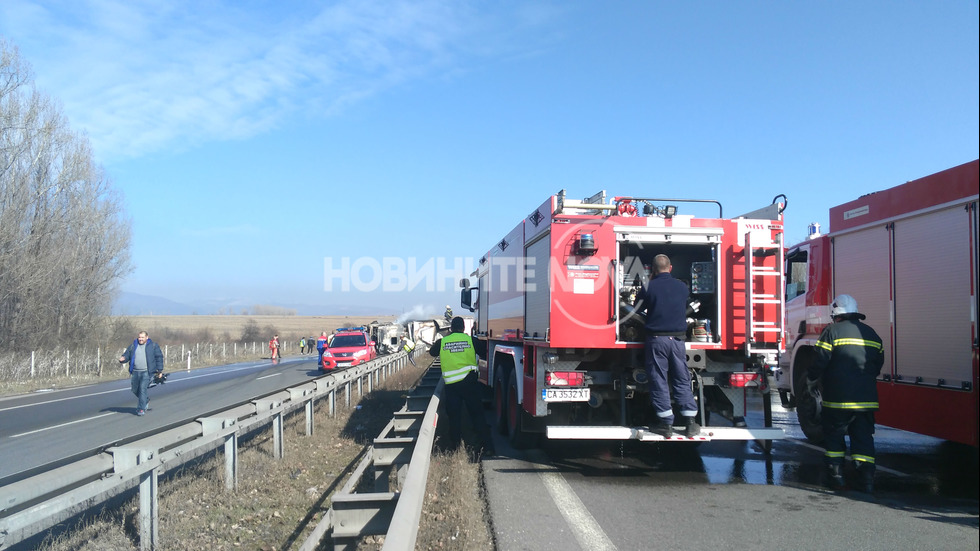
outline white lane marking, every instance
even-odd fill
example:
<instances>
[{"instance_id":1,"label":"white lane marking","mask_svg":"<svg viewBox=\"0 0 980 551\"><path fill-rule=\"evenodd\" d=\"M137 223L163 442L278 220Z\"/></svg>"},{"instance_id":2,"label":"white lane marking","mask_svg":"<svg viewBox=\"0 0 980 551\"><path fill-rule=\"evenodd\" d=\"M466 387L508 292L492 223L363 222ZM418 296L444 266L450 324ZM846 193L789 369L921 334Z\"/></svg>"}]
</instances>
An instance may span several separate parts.
<instances>
[{"instance_id":1,"label":"white lane marking","mask_svg":"<svg viewBox=\"0 0 980 551\"><path fill-rule=\"evenodd\" d=\"M36 406L40 406L75 399L101 395L116 392L132 392L129 387L118 389L91 393L63 398L56 398L39 402L4 408L0 408L0 412L19 409ZM199 378L212 376L260 367L260 365L254 365L237 368L220 370L215 372L191 375L177 379L168 380L167 385Z\"/></svg>"},{"instance_id":2,"label":"white lane marking","mask_svg":"<svg viewBox=\"0 0 980 551\"><path fill-rule=\"evenodd\" d=\"M582 549L593 551L617 551L616 547L607 536L594 518L558 471L540 471L539 474L546 488ZM543 456L534 458L536 462L546 464L547 460Z\"/></svg>"},{"instance_id":3,"label":"white lane marking","mask_svg":"<svg viewBox=\"0 0 980 551\"><path fill-rule=\"evenodd\" d=\"M262 380L267 378L280 376L283 373L273 373L265 376L259 377L255 380Z\"/></svg>"},{"instance_id":4,"label":"white lane marking","mask_svg":"<svg viewBox=\"0 0 980 551\"><path fill-rule=\"evenodd\" d=\"M52 404L53 403L84 397L95 396L123 391L130 391L130 388L119 389L99 392L90 393L85 395L54 399L48 400L41 402L26 404L4 408L0 408L0 412L25 408L35 406Z\"/></svg>"},{"instance_id":5,"label":"white lane marking","mask_svg":"<svg viewBox=\"0 0 980 551\"><path fill-rule=\"evenodd\" d=\"M23 433L11 435L10 438L16 438L22 436L29 435L74 424L88 421L115 414L116 412L107 413L87 418L76 420L58 425L50 426L35 430Z\"/></svg>"},{"instance_id":6,"label":"white lane marking","mask_svg":"<svg viewBox=\"0 0 980 551\"><path fill-rule=\"evenodd\" d=\"M796 444L819 452L822 454L826 451L825 448L807 442L796 438L787 438L786 440ZM876 470L897 476L906 477L912 476L908 474L876 464ZM852 459L849 454L844 457L847 459Z\"/></svg>"}]
</instances>

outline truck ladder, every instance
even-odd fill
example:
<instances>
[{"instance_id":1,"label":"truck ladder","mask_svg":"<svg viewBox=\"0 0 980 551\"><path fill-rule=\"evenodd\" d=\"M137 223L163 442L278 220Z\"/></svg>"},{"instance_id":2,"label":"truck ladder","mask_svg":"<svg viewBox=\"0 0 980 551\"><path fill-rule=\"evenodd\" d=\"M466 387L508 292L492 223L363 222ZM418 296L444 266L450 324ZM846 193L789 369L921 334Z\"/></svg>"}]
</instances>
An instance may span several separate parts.
<instances>
[{"instance_id":1,"label":"truck ladder","mask_svg":"<svg viewBox=\"0 0 980 551\"><path fill-rule=\"evenodd\" d=\"M771 357L770 361L775 362L775 355L781 351L782 345L785 306L783 291L784 287L782 233L778 233L774 242L769 242L760 246L753 246L751 242L751 232L746 232L744 252L745 260L745 314L746 356L761 353ZM758 321L754 319L754 307L761 304L777 304L777 315L775 321ZM754 280L756 276L777 278L776 294L756 293L754 286ZM766 266L754 262L756 258L763 258L776 255L776 267ZM767 343L756 337L762 333L777 333L776 343Z\"/></svg>"}]
</instances>

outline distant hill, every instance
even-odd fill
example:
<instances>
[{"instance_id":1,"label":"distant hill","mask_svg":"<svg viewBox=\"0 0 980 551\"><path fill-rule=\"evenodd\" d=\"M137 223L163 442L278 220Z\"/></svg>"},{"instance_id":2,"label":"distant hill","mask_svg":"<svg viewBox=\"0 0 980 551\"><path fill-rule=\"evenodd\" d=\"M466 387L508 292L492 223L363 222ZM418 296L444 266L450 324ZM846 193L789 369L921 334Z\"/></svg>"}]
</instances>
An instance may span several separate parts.
<instances>
[{"instance_id":1,"label":"distant hill","mask_svg":"<svg viewBox=\"0 0 980 551\"><path fill-rule=\"evenodd\" d=\"M112 315L121 316L150 315L189 315L195 313L193 307L164 298L127 292L121 292L112 306Z\"/></svg>"},{"instance_id":2,"label":"distant hill","mask_svg":"<svg viewBox=\"0 0 980 551\"><path fill-rule=\"evenodd\" d=\"M187 304L160 297L127 292L121 292L112 307L112 315L121 316L174 315L190 315L239 314L244 310L250 310L255 304L237 300L213 300L203 301L193 304ZM336 315L362 316L385 315L391 314L376 307L355 305L320 305L298 304L283 304L278 306L294 310L301 316Z\"/></svg>"}]
</instances>

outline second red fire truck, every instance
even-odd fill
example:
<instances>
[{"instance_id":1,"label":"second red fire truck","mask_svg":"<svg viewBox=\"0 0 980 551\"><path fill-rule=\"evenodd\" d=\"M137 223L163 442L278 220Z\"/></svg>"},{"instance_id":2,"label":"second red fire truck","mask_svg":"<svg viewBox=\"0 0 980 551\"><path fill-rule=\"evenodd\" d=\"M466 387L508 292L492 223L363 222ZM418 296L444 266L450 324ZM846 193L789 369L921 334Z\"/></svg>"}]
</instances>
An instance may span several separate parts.
<instances>
[{"instance_id":1,"label":"second red fire truck","mask_svg":"<svg viewBox=\"0 0 980 551\"><path fill-rule=\"evenodd\" d=\"M973 161L830 208L830 232L822 235L815 231L809 240L791 247L786 254L786 353L781 357L777 384L784 406L796 406L800 425L809 440L823 440L815 402L805 390L806 371L814 356L814 346L823 328L830 322L830 305L835 295L850 294L857 300L860 312L883 339L885 362L877 383L880 407L875 420L883 425L970 445L978 446L978 336L977 329L978 219L977 210L980 161Z\"/></svg>"},{"instance_id":2,"label":"second red fire truck","mask_svg":"<svg viewBox=\"0 0 980 551\"><path fill-rule=\"evenodd\" d=\"M688 284L691 291L686 352L703 432L695 440L758 440L767 446L785 434L772 426L768 376L783 348L783 203L776 202L744 217L724 218L720 202L619 196L608 200L603 192L584 200L570 200L563 191L545 200L480 259L476 272L462 282L461 305L475 313L474 337L488 342L488 358L480 363L480 378L491 390L497 423L515 447L534 445L536 438L663 441L645 428L656 419L650 403L643 355L643 316L633 308L648 279L655 255L668 254L673 264L672 275ZM746 409L749 391L762 394L763 418L758 427L746 425ZM698 217L681 212L682 206L718 210L716 217ZM691 441L684 436L672 436L673 441Z\"/></svg>"}]
</instances>

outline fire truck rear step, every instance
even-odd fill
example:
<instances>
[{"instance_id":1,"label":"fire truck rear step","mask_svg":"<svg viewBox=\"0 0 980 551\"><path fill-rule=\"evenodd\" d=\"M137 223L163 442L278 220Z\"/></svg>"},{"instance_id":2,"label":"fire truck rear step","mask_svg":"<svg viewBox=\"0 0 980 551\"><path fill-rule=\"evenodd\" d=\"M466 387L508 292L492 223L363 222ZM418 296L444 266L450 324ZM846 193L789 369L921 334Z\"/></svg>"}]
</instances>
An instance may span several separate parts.
<instances>
[{"instance_id":1,"label":"fire truck rear step","mask_svg":"<svg viewBox=\"0 0 980 551\"><path fill-rule=\"evenodd\" d=\"M588 426L547 426L547 439L619 440L662 441L668 440L681 442L723 440L773 440L786 438L785 432L779 428L723 427L703 427L699 436L690 439L677 433L669 439L651 432L642 427L610 426L606 427ZM683 427L677 426L676 431L682 431Z\"/></svg>"}]
</instances>

